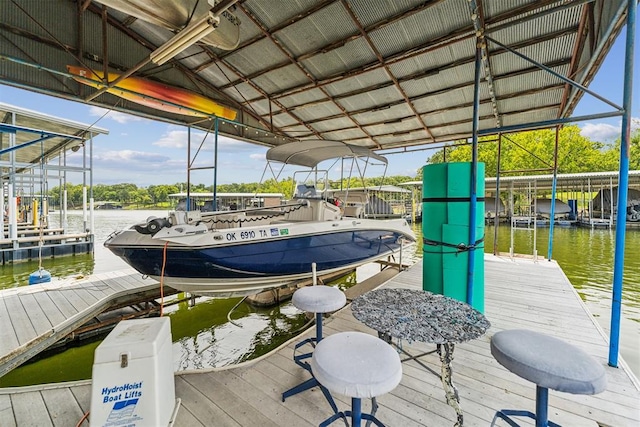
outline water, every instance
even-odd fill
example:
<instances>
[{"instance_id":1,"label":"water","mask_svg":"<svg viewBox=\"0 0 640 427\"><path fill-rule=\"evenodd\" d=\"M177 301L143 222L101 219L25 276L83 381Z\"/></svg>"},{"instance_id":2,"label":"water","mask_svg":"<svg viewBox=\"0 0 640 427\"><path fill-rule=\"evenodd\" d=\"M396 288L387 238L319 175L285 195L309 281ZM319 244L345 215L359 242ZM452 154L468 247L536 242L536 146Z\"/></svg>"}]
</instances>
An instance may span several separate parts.
<instances>
[{"instance_id":1,"label":"water","mask_svg":"<svg viewBox=\"0 0 640 427\"><path fill-rule=\"evenodd\" d=\"M235 364L264 354L294 336L308 321L289 301L273 308L257 308L242 303L232 314L233 324L227 320L227 314L240 299L202 299L193 306L185 302L167 308L164 312L171 317L175 370L187 370ZM610 323L612 270L614 249L614 232L610 230L595 230L579 228L555 228L553 259L557 260L591 312L598 320L603 329L609 331ZM96 236L95 254L43 260L43 267L51 272L54 281L71 276L88 275L127 268L129 266L101 245L111 232L152 216L164 216L167 211L154 211L96 210L95 214ZM65 381L90 378L94 351L100 341L95 340L22 366L0 378L0 386L13 386ZM638 354L640 331L640 257L635 253L640 247L640 231L632 230L627 233L622 318L621 352L636 374L640 376L640 358ZM0 266L0 288L27 285L29 274L37 269L38 262ZM368 265L338 281L337 285L344 289L375 273L379 267ZM532 254L533 232L519 231L515 235L515 249L517 253ZM82 212L74 211L68 215L69 232L79 232L84 228ZM508 253L510 242L509 227L500 226L498 250ZM538 229L536 246L539 254L546 256L548 229ZM491 253L493 249L493 226L486 227L485 251ZM51 227L57 227L59 222L58 214L51 214ZM420 224L416 224L416 235L421 236ZM418 257L422 244L415 245Z\"/></svg>"},{"instance_id":2,"label":"water","mask_svg":"<svg viewBox=\"0 0 640 427\"><path fill-rule=\"evenodd\" d=\"M613 260L615 252L615 230L567 227L555 227L552 258L557 261L591 313L608 336L610 329L613 274ZM627 230L625 245L620 345L620 353L638 378L640 376L640 299L640 229ZM514 252L524 254L533 254L533 231L516 230L514 234ZM536 248L539 256L547 256L549 228L537 228ZM510 243L510 230L508 226L499 226L498 251L508 254ZM485 228L486 235L485 252L493 253L494 231L493 225Z\"/></svg>"},{"instance_id":3,"label":"water","mask_svg":"<svg viewBox=\"0 0 640 427\"><path fill-rule=\"evenodd\" d=\"M174 361L174 370L179 371L223 366L239 363L259 356L268 352L297 335L308 322L307 318L288 301L276 307L260 308L242 303L231 314L232 323L226 317L241 298L222 299L200 298L195 306L185 302L167 307L164 311L171 319ZM43 267L50 271L54 282L70 276L86 275L130 268L127 264L103 247L103 243L112 232L153 216L164 216L166 211L148 211L96 210L95 215L95 254L42 260ZM98 337L92 342L84 342L80 345L55 354L49 354L32 363L28 363L0 378L0 387L16 386L77 380L90 378L94 352L102 337ZM0 266L0 289L27 285L29 274L37 269L38 262ZM379 270L378 266L368 265L331 283L344 290ZM80 232L84 227L82 212L69 212L68 223L70 232ZM50 220L52 228L58 226L59 218L52 216Z\"/></svg>"}]
</instances>

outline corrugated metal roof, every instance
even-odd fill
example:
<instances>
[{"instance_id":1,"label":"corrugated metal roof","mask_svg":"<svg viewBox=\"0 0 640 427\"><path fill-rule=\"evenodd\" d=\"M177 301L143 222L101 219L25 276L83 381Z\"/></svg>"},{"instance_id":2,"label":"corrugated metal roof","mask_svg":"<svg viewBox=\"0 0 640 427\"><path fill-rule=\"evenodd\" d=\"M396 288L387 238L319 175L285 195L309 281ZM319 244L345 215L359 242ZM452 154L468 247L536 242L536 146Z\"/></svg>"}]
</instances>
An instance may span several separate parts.
<instances>
[{"instance_id":1,"label":"corrugated metal roof","mask_svg":"<svg viewBox=\"0 0 640 427\"><path fill-rule=\"evenodd\" d=\"M340 140L377 149L422 145L471 137L476 33L469 2L461 0L277 0L239 0L221 19L221 27L162 66L147 61L150 53L192 20L200 19L210 7L206 0L154 0L153 15L146 0L105 0L84 2L64 1L35 2L22 0L0 2L0 82L97 105L173 122L209 129L212 122L156 110L104 93L96 96L96 91L73 80L66 72L66 64L124 73L135 68L135 75L199 93L239 112L237 122L264 129L257 133L229 124L220 125L221 133L271 146L295 139ZM563 0L478 0L477 24L488 36L588 86L624 23L624 0L567 1ZM487 68L482 70L480 129L569 117L582 94L489 40ZM232 40L237 35L237 47L225 51L216 40ZM105 11L106 34L101 31ZM490 89L487 77L494 83Z\"/></svg>"},{"instance_id":2,"label":"corrugated metal roof","mask_svg":"<svg viewBox=\"0 0 640 427\"><path fill-rule=\"evenodd\" d=\"M558 191L597 191L603 188L618 187L619 171L606 171L604 172L593 172L562 174L558 174L556 180ZM513 186L514 189L520 190L525 189L548 190L552 189L553 175L551 174L537 175L505 176L500 176L500 185L501 191L506 191ZM640 188L640 170L629 171L628 179L630 187ZM495 193L497 178L493 177L489 177L485 179L485 191Z\"/></svg>"},{"instance_id":3,"label":"corrugated metal roof","mask_svg":"<svg viewBox=\"0 0 640 427\"><path fill-rule=\"evenodd\" d=\"M3 175L11 167L13 154L15 165L19 167L36 164L43 158L46 163L61 156L63 152L70 150L81 145L93 136L101 134L109 134L107 129L64 119L3 103L0 103L0 150L10 150L0 156L0 167ZM17 148L11 150L12 146Z\"/></svg>"}]
</instances>

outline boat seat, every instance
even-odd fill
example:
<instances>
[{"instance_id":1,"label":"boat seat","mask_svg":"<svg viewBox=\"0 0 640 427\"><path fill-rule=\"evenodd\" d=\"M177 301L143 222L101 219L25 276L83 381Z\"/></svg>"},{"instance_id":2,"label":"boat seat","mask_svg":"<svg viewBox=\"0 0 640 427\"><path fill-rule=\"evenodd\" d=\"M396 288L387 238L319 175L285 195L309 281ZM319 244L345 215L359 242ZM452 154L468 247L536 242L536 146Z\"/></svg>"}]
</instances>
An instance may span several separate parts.
<instances>
[{"instance_id":1,"label":"boat seat","mask_svg":"<svg viewBox=\"0 0 640 427\"><path fill-rule=\"evenodd\" d=\"M520 410L500 410L494 415L492 427L499 417L511 426L518 426L511 418L513 416L534 418L536 427L558 427L558 424L548 420L548 389L575 394L593 395L605 390L607 382L605 368L592 357L580 349L559 339L537 332L521 329L501 331L492 336L490 346L493 357L502 365L510 371L523 378L536 384L536 413Z\"/></svg>"},{"instance_id":2,"label":"boat seat","mask_svg":"<svg viewBox=\"0 0 640 427\"><path fill-rule=\"evenodd\" d=\"M292 302L295 307L306 312L315 314L316 333L315 337L306 339L298 343L294 348L294 362L311 373L311 367L307 361L313 354L310 352L304 354L296 355L296 351L301 347L308 344L314 346L323 339L322 326L322 314L335 311L343 307L346 303L346 296L341 290L335 287L322 285L315 285L313 286L305 286L295 291L292 298ZM284 392L282 396L283 403L286 398L319 385L322 391L334 412L338 412L335 403L326 388L322 387L313 375L310 379Z\"/></svg>"},{"instance_id":3,"label":"boat seat","mask_svg":"<svg viewBox=\"0 0 640 427\"><path fill-rule=\"evenodd\" d=\"M352 401L351 410L337 412L321 423L319 427L325 427L341 417L346 423L349 416L352 420L351 427L359 427L363 419L372 422L378 426L385 426L374 416L377 409L376 397L389 392L396 388L402 378L402 370L401 361L398 353L391 345L379 338L365 333L352 331L334 334L321 341L316 347L312 357L311 364L312 373L319 382L331 392L351 397ZM372 398L372 408L371 413L362 413L361 404L361 398Z\"/></svg>"},{"instance_id":4,"label":"boat seat","mask_svg":"<svg viewBox=\"0 0 640 427\"><path fill-rule=\"evenodd\" d=\"M286 213L285 217L285 221L312 221L314 218L314 207L310 204L299 208L293 209Z\"/></svg>"}]
</instances>

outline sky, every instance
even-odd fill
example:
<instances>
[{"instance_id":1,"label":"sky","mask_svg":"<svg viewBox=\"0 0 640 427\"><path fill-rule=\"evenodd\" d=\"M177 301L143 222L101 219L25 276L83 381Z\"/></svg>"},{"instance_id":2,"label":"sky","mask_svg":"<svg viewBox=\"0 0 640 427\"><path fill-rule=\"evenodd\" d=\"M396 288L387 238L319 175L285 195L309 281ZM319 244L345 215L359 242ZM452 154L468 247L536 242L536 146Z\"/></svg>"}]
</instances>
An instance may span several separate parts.
<instances>
[{"instance_id":1,"label":"sky","mask_svg":"<svg viewBox=\"0 0 640 427\"><path fill-rule=\"evenodd\" d=\"M94 184L134 183L139 187L163 184L173 184L187 181L187 128L100 108L19 89L0 84L0 101L9 104L62 118L108 129L110 134L97 136L94 140L93 175ZM266 148L219 136L218 169L217 183L222 184L260 182L264 171ZM617 104L622 105L625 33L623 29L589 88L593 91ZM431 149L408 153L387 155L389 162L387 176L401 175L413 177L435 150ZM596 141L611 142L620 137L621 117L578 123L583 135ZM611 107L590 95L585 93L574 112L574 117L612 111ZM636 30L635 47L634 92L631 117L640 118L640 68L638 64L640 57L640 31ZM191 183L213 185L213 170L191 172ZM210 149L197 157L209 166L213 165L213 153ZM192 135L192 149L204 137L205 133L196 130ZM68 180L76 185L82 181L79 175L76 180L71 173ZM378 172L372 171L371 176L381 176L385 170L381 167ZM81 153L74 153L77 162Z\"/></svg>"}]
</instances>

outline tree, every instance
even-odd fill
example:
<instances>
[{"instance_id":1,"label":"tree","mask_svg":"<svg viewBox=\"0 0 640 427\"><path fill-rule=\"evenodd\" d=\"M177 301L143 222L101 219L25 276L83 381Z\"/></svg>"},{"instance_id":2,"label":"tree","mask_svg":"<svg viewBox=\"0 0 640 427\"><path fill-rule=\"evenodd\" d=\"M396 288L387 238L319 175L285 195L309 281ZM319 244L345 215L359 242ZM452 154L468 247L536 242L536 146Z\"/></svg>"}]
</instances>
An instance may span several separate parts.
<instances>
[{"instance_id":1,"label":"tree","mask_svg":"<svg viewBox=\"0 0 640 427\"><path fill-rule=\"evenodd\" d=\"M550 172L554 165L555 135L555 129L545 129L504 135L501 146L500 167L501 171L523 171L539 169L546 169ZM559 132L558 153L558 173L590 172L597 171L615 170L617 163L613 162L609 147L602 143L592 141L588 138L581 135L578 125L564 126ZM478 143L478 160L485 163L485 176L497 176L497 157L498 143L494 137L481 137ZM447 162L471 162L471 145L466 144L447 149L446 158ZM443 161L445 157L442 151L438 151L427 160L428 164L439 163Z\"/></svg>"}]
</instances>

